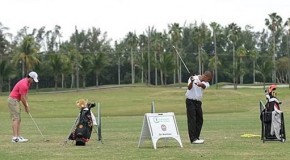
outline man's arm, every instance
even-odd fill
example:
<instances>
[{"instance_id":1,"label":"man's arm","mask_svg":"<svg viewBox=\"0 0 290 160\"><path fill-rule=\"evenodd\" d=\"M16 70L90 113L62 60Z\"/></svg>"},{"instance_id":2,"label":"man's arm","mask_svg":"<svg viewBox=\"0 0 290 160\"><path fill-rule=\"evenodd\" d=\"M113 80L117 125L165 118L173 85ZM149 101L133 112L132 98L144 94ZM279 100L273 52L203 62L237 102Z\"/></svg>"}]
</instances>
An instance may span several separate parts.
<instances>
[{"instance_id":1,"label":"man's arm","mask_svg":"<svg viewBox=\"0 0 290 160\"><path fill-rule=\"evenodd\" d=\"M203 82L205 81L196 83L197 86L202 88L203 89L207 89L205 88L209 87L209 83L207 82Z\"/></svg>"},{"instance_id":2,"label":"man's arm","mask_svg":"<svg viewBox=\"0 0 290 160\"><path fill-rule=\"evenodd\" d=\"M193 76L191 76L188 81L188 89L189 91L192 87L194 79Z\"/></svg>"},{"instance_id":3,"label":"man's arm","mask_svg":"<svg viewBox=\"0 0 290 160\"><path fill-rule=\"evenodd\" d=\"M197 86L202 88L203 89L207 88L206 87L206 85L204 83L200 82L196 83Z\"/></svg>"},{"instance_id":4,"label":"man's arm","mask_svg":"<svg viewBox=\"0 0 290 160\"><path fill-rule=\"evenodd\" d=\"M28 106L26 95L21 95L21 99L20 100L24 106L25 108L25 112L29 113L29 104Z\"/></svg>"}]
</instances>

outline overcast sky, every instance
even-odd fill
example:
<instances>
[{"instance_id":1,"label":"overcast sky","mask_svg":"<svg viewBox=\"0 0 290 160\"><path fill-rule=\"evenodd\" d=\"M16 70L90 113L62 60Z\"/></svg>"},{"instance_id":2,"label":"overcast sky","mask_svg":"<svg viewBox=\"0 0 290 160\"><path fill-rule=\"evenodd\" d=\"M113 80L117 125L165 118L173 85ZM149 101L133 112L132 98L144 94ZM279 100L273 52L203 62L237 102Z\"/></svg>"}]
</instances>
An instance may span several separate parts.
<instances>
[{"instance_id":1,"label":"overcast sky","mask_svg":"<svg viewBox=\"0 0 290 160\"><path fill-rule=\"evenodd\" d=\"M154 26L159 31L167 30L169 24L178 22L181 26L196 22L199 24L204 21L207 24L214 21L224 26L234 22L243 28L247 25L253 26L255 31L259 31L265 28L265 18L269 18L269 14L275 12L283 18L283 22L290 17L290 0L0 0L0 21L2 25L9 28L9 32L15 35L17 31L25 26L38 29L43 26L48 30L52 30L55 25L59 25L62 27L61 32L66 40L74 31L76 25L78 29L88 29L92 27L100 28L102 32L107 32L109 38L115 40L119 40L125 36L130 31L139 34L143 33L150 26Z\"/></svg>"}]
</instances>

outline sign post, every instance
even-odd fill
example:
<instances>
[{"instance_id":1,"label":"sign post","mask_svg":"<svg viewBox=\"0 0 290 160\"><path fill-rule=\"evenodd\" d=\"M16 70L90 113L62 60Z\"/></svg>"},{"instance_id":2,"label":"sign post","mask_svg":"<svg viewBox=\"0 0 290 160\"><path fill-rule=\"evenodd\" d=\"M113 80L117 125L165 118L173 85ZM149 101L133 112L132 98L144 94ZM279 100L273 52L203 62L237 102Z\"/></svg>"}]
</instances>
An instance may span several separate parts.
<instances>
[{"instance_id":1,"label":"sign post","mask_svg":"<svg viewBox=\"0 0 290 160\"><path fill-rule=\"evenodd\" d=\"M145 113L143 123L142 129L139 141L138 147L140 147L141 143L147 138L147 139L151 139L153 144L154 149L157 149L156 144L159 139L164 138L172 138L178 141L181 147L183 147L177 125L174 113L173 112L170 112L166 113Z\"/></svg>"}]
</instances>

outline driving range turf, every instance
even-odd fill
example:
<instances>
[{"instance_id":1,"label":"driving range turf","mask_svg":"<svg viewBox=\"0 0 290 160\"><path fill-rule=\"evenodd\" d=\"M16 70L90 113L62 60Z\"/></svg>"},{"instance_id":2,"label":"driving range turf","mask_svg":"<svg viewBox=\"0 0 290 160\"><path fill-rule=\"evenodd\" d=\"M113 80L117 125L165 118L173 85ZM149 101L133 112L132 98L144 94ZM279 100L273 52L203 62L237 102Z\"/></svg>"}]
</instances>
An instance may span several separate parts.
<instances>
[{"instance_id":1,"label":"driving range turf","mask_svg":"<svg viewBox=\"0 0 290 160\"><path fill-rule=\"evenodd\" d=\"M203 100L204 122L201 138L205 139L205 144L190 144L187 132L187 125L185 111L185 88L175 87L156 87L139 86L135 87L126 87L108 88L63 92L44 92L31 90L29 94L29 102L31 110L31 114L48 142L44 142L43 138L28 115L22 109L22 123L21 130L22 136L30 140L26 143L11 143L11 124L7 106L7 97L8 93L2 93L0 97L0 159L7 160L19 159L24 160L57 160L104 159L108 160L159 159L173 160L180 159L210 159L231 160L235 159L240 160L247 159L289 159L289 152L290 144L288 140L284 143L273 141L264 143L259 137L244 138L240 135L247 134L261 135L261 123L259 117L259 100L265 101L264 91L260 88L224 89L215 90L215 86L205 90ZM75 101L81 98L85 98L92 102L100 103L102 119L102 139L103 143L97 140L97 134L93 132L91 139L85 146L75 146L70 140L66 145L64 142L79 112L75 105ZM143 122L144 114L151 112L151 102L154 102L156 112L160 113L169 112L174 112L176 117L178 129L182 140L183 148L181 148L176 140L172 139L160 139L157 143L157 149L155 150L150 139L145 140L138 149L138 145ZM287 135L290 117L289 112L290 97L288 88L278 88L278 97L283 102L282 109L284 111L286 134ZM93 110L96 116L96 107Z\"/></svg>"}]
</instances>

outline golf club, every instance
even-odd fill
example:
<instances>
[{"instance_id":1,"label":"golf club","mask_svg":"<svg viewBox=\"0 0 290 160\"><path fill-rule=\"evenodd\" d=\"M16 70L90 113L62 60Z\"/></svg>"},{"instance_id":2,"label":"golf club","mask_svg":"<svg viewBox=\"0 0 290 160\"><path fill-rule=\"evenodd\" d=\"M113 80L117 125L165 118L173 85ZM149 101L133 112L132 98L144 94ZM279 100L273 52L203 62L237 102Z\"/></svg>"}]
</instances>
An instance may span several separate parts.
<instances>
[{"instance_id":1,"label":"golf club","mask_svg":"<svg viewBox=\"0 0 290 160\"><path fill-rule=\"evenodd\" d=\"M46 139L40 130L38 126L30 113L28 113L30 117L34 123L42 137L45 142L49 141L50 140Z\"/></svg>"},{"instance_id":2,"label":"golf club","mask_svg":"<svg viewBox=\"0 0 290 160\"><path fill-rule=\"evenodd\" d=\"M181 57L175 46L173 45L174 50L175 48L176 53L182 62L188 73L191 74L185 63Z\"/></svg>"},{"instance_id":3,"label":"golf club","mask_svg":"<svg viewBox=\"0 0 290 160\"><path fill-rule=\"evenodd\" d=\"M72 126L69 133L66 138L64 142L66 144L68 141L70 136L73 131L74 128L76 127L77 123L79 120L80 113L79 113L75 120L75 121Z\"/></svg>"}]
</instances>

